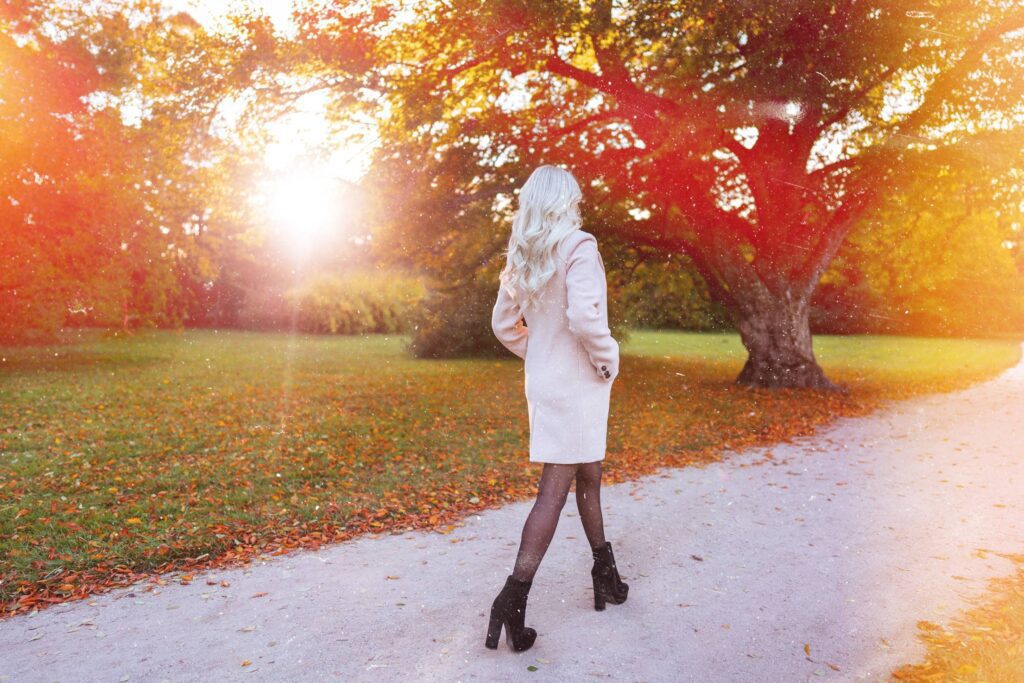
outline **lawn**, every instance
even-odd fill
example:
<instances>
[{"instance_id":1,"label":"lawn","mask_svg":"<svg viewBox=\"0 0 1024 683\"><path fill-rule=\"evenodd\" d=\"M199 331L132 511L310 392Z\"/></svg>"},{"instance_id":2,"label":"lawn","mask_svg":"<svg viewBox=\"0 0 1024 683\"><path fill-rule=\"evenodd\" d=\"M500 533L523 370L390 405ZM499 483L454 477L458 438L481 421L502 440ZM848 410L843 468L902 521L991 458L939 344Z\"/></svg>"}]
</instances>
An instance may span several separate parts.
<instances>
[{"instance_id":1,"label":"lawn","mask_svg":"<svg viewBox=\"0 0 1024 683\"><path fill-rule=\"evenodd\" d=\"M447 528L465 513L533 496L540 465L527 462L528 430L520 359L428 361L409 358L403 337L337 337L193 330L185 332L149 331L126 339L91 336L74 345L0 350L0 614L5 616L90 594L180 569L174 580L189 581L193 570L244 561L261 552L279 553L375 532L414 528ZM807 433L836 416L863 414L890 400L961 387L996 374L1019 360L1018 341L873 337L817 337L816 351L829 376L851 388L848 394L744 389L732 383L745 357L736 335L643 331L623 343L621 373L613 388L605 482L622 481L666 467L702 463L718 458L723 447L773 443Z\"/></svg>"},{"instance_id":2,"label":"lawn","mask_svg":"<svg viewBox=\"0 0 1024 683\"><path fill-rule=\"evenodd\" d=\"M918 637L927 647L921 662L898 667L892 674L896 680L917 683L932 681L949 681L979 683L1024 681L1024 559L1024 555L1003 555L1015 563L1016 573L991 579L987 591L973 598L974 605L952 620L948 628L926 621L918 621Z\"/></svg>"}]
</instances>

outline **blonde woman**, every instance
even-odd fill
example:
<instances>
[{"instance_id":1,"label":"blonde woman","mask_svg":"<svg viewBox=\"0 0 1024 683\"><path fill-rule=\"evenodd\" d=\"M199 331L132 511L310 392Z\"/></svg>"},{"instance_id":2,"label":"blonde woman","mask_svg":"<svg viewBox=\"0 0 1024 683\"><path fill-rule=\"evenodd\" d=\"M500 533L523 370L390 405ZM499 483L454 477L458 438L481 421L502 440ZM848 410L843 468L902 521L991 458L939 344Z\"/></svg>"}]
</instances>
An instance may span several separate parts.
<instances>
[{"instance_id":1,"label":"blonde woman","mask_svg":"<svg viewBox=\"0 0 1024 683\"><path fill-rule=\"evenodd\" d=\"M536 500L526 520L513 572L492 604L485 646L496 649L504 625L507 643L518 652L533 646L537 631L524 625L526 601L536 571L552 538L571 485L575 480L577 505L594 561L592 576L595 609L603 610L607 601L618 605L626 600L628 587L619 577L610 542L605 540L600 498L601 464L605 454L610 392L619 370L619 347L608 328L606 276L595 236L580 229L581 189L572 174L557 166L543 165L535 169L520 191L492 318L492 330L502 344L525 361L525 384L530 432L529 461L544 463Z\"/></svg>"}]
</instances>

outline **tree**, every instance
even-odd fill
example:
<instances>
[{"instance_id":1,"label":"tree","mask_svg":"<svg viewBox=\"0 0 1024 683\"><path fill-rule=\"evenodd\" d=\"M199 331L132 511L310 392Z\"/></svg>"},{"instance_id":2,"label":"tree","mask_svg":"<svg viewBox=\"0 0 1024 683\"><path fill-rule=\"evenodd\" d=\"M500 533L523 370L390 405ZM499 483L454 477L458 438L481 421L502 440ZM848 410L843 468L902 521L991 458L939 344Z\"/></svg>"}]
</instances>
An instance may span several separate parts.
<instances>
[{"instance_id":1,"label":"tree","mask_svg":"<svg viewBox=\"0 0 1024 683\"><path fill-rule=\"evenodd\" d=\"M1020 149L991 150L987 145L963 145L931 159L936 177L922 178L893 193L883 205L859 224L851 234L836 261L857 272L871 298L866 307L868 329L909 334L954 334L975 336L1024 331L1024 274L1017 271L1013 253L1020 224L1024 223L1024 177L1010 168L1004 173L988 178L988 170L1013 161Z\"/></svg>"},{"instance_id":2,"label":"tree","mask_svg":"<svg viewBox=\"0 0 1024 683\"><path fill-rule=\"evenodd\" d=\"M0 100L0 128L4 150L0 158L0 335L5 341L48 340L68 319L120 325L133 316L153 320L164 313L164 293L173 283L160 268L160 234L146 225L145 203L133 187L139 180L137 146L116 111L92 108L89 95L117 85L118 73L111 67L117 56L98 47L97 39L107 26L100 22L76 25L67 17L48 17L35 3L6 4L0 14L0 59L3 96Z\"/></svg>"},{"instance_id":3,"label":"tree","mask_svg":"<svg viewBox=\"0 0 1024 683\"><path fill-rule=\"evenodd\" d=\"M0 161L0 337L7 341L48 340L66 323L130 328L149 324L168 325L222 319L240 270L251 266L253 241L242 192L253 165L244 145L214 135L216 108L256 66L242 66L225 75L224 62L252 53L252 35L222 39L207 33L187 15L164 16L163 8L149 0L115 5L80 6L28 1L0 5L0 129L4 146ZM179 106L201 87L206 108Z\"/></svg>"},{"instance_id":4,"label":"tree","mask_svg":"<svg viewBox=\"0 0 1024 683\"><path fill-rule=\"evenodd\" d=\"M403 213L405 242L443 248L459 228L462 213L481 205L498 212L536 164L553 162L568 165L584 183L593 212L586 220L594 231L687 257L703 278L712 297L727 310L750 355L737 381L756 386L834 388L814 359L808 304L820 279L853 227L910 177L908 165L929 172L928 158L984 134L987 146L1021 146L1024 6L1019 2L936 3L823 0L730 3L719 0L592 2L452 0L420 5L416 14L373 33L359 18L358 3L335 2L328 11L307 15L298 39L329 72L331 55L372 52L372 63L338 91L371 90L388 111L375 161L381 184L392 184L390 199ZM610 222L625 207L642 212L642 219ZM388 3L376 3L364 16L389 17Z\"/></svg>"}]
</instances>

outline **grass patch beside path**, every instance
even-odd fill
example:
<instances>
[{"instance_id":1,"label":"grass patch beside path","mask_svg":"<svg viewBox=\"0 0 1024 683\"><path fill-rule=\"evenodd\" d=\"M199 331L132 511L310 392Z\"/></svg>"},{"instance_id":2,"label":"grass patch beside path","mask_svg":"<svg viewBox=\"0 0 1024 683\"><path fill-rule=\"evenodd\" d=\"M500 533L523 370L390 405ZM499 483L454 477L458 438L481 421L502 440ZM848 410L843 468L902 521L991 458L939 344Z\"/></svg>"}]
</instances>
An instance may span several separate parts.
<instances>
[{"instance_id":1,"label":"grass patch beside path","mask_svg":"<svg viewBox=\"0 0 1024 683\"><path fill-rule=\"evenodd\" d=\"M260 552L281 553L369 533L418 528L447 528L466 513L533 496L541 466L527 462L528 429L522 365L519 359L428 361L407 357L404 337L337 337L192 330L147 332L128 339L91 339L78 345L0 350L0 615L5 616L88 595L174 570L184 570L176 580L189 581L192 570L243 562ZM836 416L862 414L891 399L958 388L992 376L1019 360L1019 342L869 337L818 338L815 346L829 376L851 387L849 395L744 389L732 383L745 359L736 336L637 331L623 347L621 373L613 390L604 481L610 484L669 467L715 460L722 448L773 443L810 432Z\"/></svg>"},{"instance_id":2,"label":"grass patch beside path","mask_svg":"<svg viewBox=\"0 0 1024 683\"><path fill-rule=\"evenodd\" d=\"M976 682L1019 681L1024 679L1024 576L1024 555L1007 556L1016 563L1016 573L1005 577L997 577L990 582L988 591L975 599L975 605L953 621L948 629L926 621L918 622L919 636L928 649L921 662L902 666L893 672L893 678L900 681L914 682L937 681Z\"/></svg>"}]
</instances>

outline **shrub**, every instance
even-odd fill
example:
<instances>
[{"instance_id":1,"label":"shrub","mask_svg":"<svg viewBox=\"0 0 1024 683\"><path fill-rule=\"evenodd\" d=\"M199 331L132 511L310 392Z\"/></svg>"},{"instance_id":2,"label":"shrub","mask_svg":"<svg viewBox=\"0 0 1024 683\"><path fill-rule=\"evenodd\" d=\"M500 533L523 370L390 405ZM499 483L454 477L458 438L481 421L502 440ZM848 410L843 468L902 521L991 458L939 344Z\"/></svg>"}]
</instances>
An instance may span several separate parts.
<instances>
[{"instance_id":1,"label":"shrub","mask_svg":"<svg viewBox=\"0 0 1024 683\"><path fill-rule=\"evenodd\" d=\"M731 327L727 312L709 298L704 282L682 263L672 262L644 262L629 274L623 273L618 303L624 323L632 328L669 329L700 331L727 329Z\"/></svg>"},{"instance_id":2,"label":"shrub","mask_svg":"<svg viewBox=\"0 0 1024 683\"><path fill-rule=\"evenodd\" d=\"M464 280L432 288L429 294L415 314L413 336L408 349L415 356L421 358L499 357L512 355L496 338L491 327L492 310L497 297L499 282L498 274L490 268ZM609 282L609 325L612 335L620 342L628 341L628 330L624 327L618 303L610 299L616 293Z\"/></svg>"},{"instance_id":3,"label":"shrub","mask_svg":"<svg viewBox=\"0 0 1024 683\"><path fill-rule=\"evenodd\" d=\"M417 358L451 358L473 356L499 356L510 353L497 341L491 328L491 316L497 293L497 284L485 283L478 278L448 286L432 289L415 313L413 320L413 334L408 350Z\"/></svg>"},{"instance_id":4,"label":"shrub","mask_svg":"<svg viewBox=\"0 0 1024 683\"><path fill-rule=\"evenodd\" d=\"M422 282L417 279L398 274L356 273L343 276L328 274L319 275L303 286L288 292L285 298L294 311L296 329L304 332L337 334L391 333L395 335L412 331L412 314L420 305L426 293Z\"/></svg>"}]
</instances>

